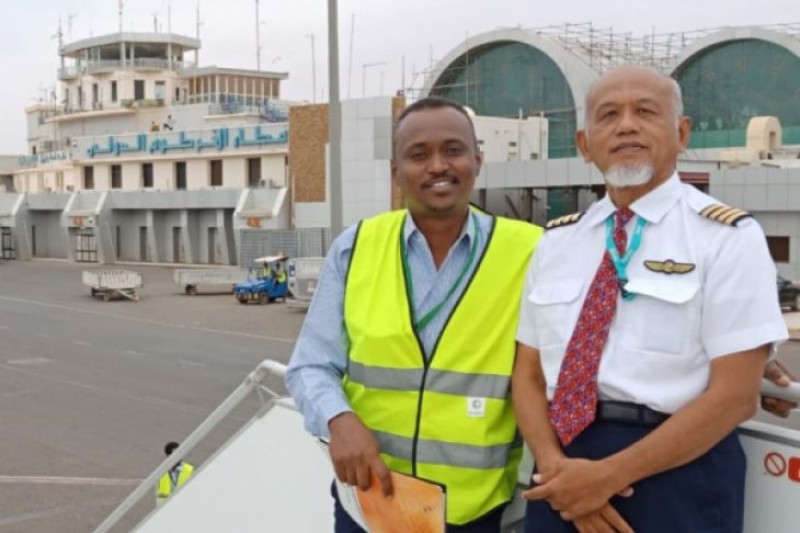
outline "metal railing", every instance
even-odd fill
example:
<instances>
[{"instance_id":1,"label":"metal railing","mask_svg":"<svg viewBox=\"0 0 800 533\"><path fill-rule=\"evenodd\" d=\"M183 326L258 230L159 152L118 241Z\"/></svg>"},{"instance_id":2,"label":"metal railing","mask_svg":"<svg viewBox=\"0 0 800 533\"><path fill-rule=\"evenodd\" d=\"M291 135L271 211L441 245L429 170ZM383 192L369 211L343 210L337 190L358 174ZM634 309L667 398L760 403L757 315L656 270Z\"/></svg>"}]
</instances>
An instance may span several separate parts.
<instances>
[{"instance_id":1,"label":"metal railing","mask_svg":"<svg viewBox=\"0 0 800 533\"><path fill-rule=\"evenodd\" d=\"M107 533L144 497L152 494L152 490L164 472L168 471L177 461L183 460L194 447L205 437L252 392L266 393L270 398L262 397L262 403L279 398L279 395L267 388L264 383L268 376L285 377L287 367L283 364L272 360L264 360L247 377L180 445L170 456L166 457L150 475L95 529L93 533ZM780 387L764 379L761 388L762 394L793 401L800 402L800 382L793 382L787 387Z\"/></svg>"},{"instance_id":2,"label":"metal railing","mask_svg":"<svg viewBox=\"0 0 800 533\"><path fill-rule=\"evenodd\" d=\"M135 58L127 61L115 60L96 60L68 67L60 68L58 72L59 79L67 79L74 78L80 75L96 73L96 72L131 69L145 69L181 71L193 67L193 63L182 61L170 61L166 59L154 58Z\"/></svg>"}]
</instances>

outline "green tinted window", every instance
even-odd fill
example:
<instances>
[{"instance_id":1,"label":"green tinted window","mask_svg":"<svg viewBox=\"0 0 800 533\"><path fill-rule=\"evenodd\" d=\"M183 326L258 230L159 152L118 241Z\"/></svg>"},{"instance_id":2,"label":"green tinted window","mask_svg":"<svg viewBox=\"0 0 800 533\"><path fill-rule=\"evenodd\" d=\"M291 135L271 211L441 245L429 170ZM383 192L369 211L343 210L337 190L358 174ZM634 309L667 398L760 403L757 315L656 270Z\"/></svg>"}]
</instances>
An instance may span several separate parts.
<instances>
[{"instance_id":1,"label":"green tinted window","mask_svg":"<svg viewBox=\"0 0 800 533\"><path fill-rule=\"evenodd\" d=\"M574 136L576 127L575 106L568 83L555 63L540 51L526 44L515 42L496 42L471 50L451 63L434 85L430 95L449 98L469 106L479 115L513 118L518 117L521 109L523 116L544 115L549 121L549 133L548 148L550 158L571 157L576 155Z\"/></svg>"},{"instance_id":2,"label":"green tinted window","mask_svg":"<svg viewBox=\"0 0 800 533\"><path fill-rule=\"evenodd\" d=\"M800 58L784 48L775 44L758 40L740 40L721 44L702 51L677 72L676 77L682 87L686 114L693 119L693 129L690 148L707 148L737 146L745 146L746 130L749 119L755 116L777 116L781 122L783 133L783 144L800 144Z\"/></svg>"}]
</instances>

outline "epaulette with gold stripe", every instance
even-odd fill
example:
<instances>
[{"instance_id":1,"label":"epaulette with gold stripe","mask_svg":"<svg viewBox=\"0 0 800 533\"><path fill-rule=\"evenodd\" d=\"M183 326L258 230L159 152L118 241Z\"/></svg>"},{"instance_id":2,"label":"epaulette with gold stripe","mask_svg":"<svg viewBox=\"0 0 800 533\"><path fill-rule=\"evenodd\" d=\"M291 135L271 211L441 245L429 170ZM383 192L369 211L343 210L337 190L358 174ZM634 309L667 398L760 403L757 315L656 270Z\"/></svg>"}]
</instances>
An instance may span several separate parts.
<instances>
[{"instance_id":1,"label":"epaulette with gold stripe","mask_svg":"<svg viewBox=\"0 0 800 533\"><path fill-rule=\"evenodd\" d=\"M723 204L711 204L700 211L700 215L714 221L736 227L741 220L752 217L752 214L746 211Z\"/></svg>"},{"instance_id":2,"label":"epaulette with gold stripe","mask_svg":"<svg viewBox=\"0 0 800 533\"><path fill-rule=\"evenodd\" d=\"M581 218L585 212L578 212L571 214L562 216L554 219L547 222L546 229L552 229L573 224L578 222Z\"/></svg>"}]
</instances>

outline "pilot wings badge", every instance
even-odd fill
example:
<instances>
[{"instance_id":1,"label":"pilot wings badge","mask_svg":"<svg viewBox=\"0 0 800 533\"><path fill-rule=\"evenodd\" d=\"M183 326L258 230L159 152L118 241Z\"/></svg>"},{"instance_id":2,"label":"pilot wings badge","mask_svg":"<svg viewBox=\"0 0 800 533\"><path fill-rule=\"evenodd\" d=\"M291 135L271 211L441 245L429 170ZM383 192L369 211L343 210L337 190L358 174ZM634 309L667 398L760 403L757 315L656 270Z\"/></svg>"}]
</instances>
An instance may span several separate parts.
<instances>
[{"instance_id":1,"label":"pilot wings badge","mask_svg":"<svg viewBox=\"0 0 800 533\"><path fill-rule=\"evenodd\" d=\"M654 272L669 274L685 274L693 271L697 266L693 263L686 263L676 262L670 259L663 261L645 260L644 264L646 268Z\"/></svg>"}]
</instances>

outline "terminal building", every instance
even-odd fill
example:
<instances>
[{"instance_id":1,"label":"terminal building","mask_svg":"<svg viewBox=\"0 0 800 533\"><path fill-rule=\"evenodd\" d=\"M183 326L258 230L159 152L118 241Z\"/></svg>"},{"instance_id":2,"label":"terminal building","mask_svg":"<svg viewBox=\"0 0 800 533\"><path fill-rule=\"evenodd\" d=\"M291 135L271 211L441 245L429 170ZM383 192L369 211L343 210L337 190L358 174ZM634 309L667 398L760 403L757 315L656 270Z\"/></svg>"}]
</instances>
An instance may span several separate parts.
<instances>
[{"instance_id":1,"label":"terminal building","mask_svg":"<svg viewBox=\"0 0 800 533\"><path fill-rule=\"evenodd\" d=\"M250 258L280 250L290 255L321 255L329 244L326 152L328 117L326 105L292 105L281 97L280 82L288 73L197 66L198 40L173 34L117 33L62 45L58 98L28 108L28 153L4 179L0 168L0 228L4 258L54 257L93 262L132 261L246 265ZM421 88L397 91L399 95L342 102L342 171L345 224L403 204L390 179L392 122L408 100L432 94L458 100L474 111L479 142L486 158L473 200L495 213L540 222L585 208L603 192L603 178L577 155L573 134L584 125L584 97L594 81L611 67L632 62L649 65L679 80L687 113L693 120L692 140L678 167L682 179L739 208L750 210L764 227L780 274L800 280L800 137L800 26L737 27L638 37L597 29L588 24L539 29L504 29L471 36L434 65Z\"/></svg>"}]
</instances>

